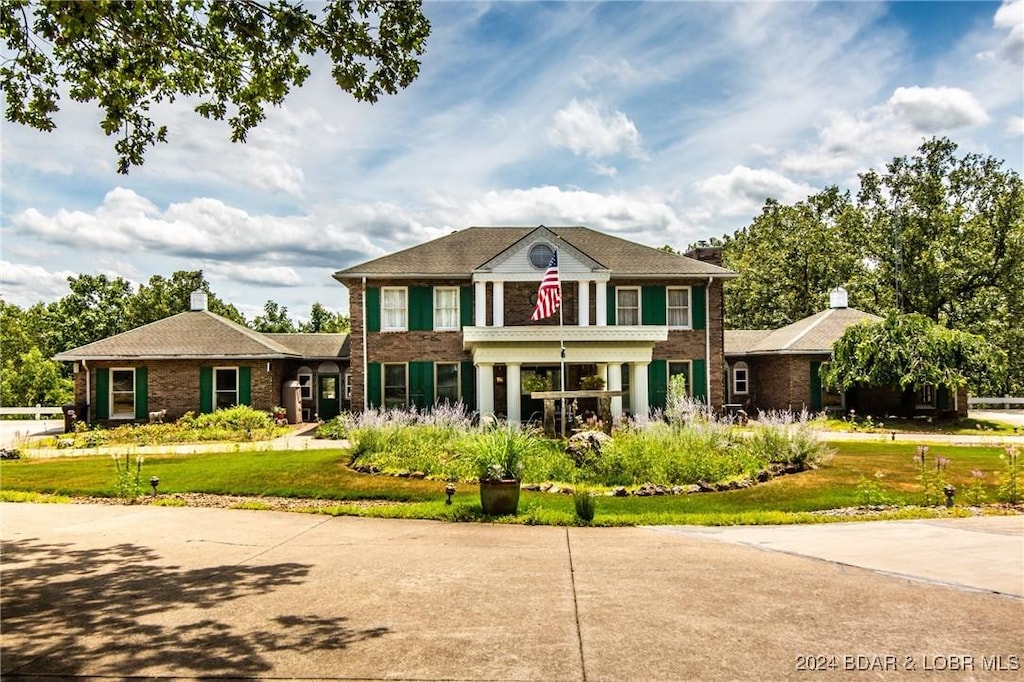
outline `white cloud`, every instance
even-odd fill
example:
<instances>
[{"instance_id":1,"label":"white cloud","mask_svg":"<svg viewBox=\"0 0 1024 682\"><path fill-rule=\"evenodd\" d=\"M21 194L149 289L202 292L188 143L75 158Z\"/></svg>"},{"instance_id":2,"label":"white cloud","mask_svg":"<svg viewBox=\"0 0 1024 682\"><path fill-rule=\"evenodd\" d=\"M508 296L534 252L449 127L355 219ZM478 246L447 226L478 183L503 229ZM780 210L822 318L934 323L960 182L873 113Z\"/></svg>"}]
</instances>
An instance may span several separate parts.
<instances>
[{"instance_id":1,"label":"white cloud","mask_svg":"<svg viewBox=\"0 0 1024 682\"><path fill-rule=\"evenodd\" d=\"M923 133L934 133L967 126L980 125L988 122L988 116L981 104L971 93L961 89L948 87L924 88L915 86L897 88L887 104L898 119L902 119L916 130Z\"/></svg>"},{"instance_id":2,"label":"white cloud","mask_svg":"<svg viewBox=\"0 0 1024 682\"><path fill-rule=\"evenodd\" d=\"M1016 117L1011 117L1007 120L1005 129L1007 134L1014 137L1024 136L1024 117L1020 116L1014 116Z\"/></svg>"},{"instance_id":3,"label":"white cloud","mask_svg":"<svg viewBox=\"0 0 1024 682\"><path fill-rule=\"evenodd\" d=\"M592 100L577 101L574 97L568 105L555 114L553 123L549 131L549 139L553 145L570 149L574 154L597 158L623 154L638 155L640 151L640 135L634 123L623 113L619 111L611 112Z\"/></svg>"},{"instance_id":4,"label":"white cloud","mask_svg":"<svg viewBox=\"0 0 1024 682\"><path fill-rule=\"evenodd\" d=\"M946 87L928 88L913 86L897 88L885 103L853 114L843 111L831 111L828 124L819 130L817 143L799 151L790 152L783 156L780 166L786 172L814 175L834 176L848 171L863 169L891 156L910 152L918 147L923 137L945 133L960 128L983 125L990 117L973 94L960 88Z\"/></svg>"},{"instance_id":5,"label":"white cloud","mask_svg":"<svg viewBox=\"0 0 1024 682\"><path fill-rule=\"evenodd\" d=\"M777 172L767 169L752 169L739 164L727 173L713 176L697 183L698 190L713 208L711 212L723 215L751 215L757 212L769 197L784 203L799 201L816 190L809 185L795 182Z\"/></svg>"},{"instance_id":6,"label":"white cloud","mask_svg":"<svg viewBox=\"0 0 1024 682\"><path fill-rule=\"evenodd\" d=\"M291 287L303 285L302 279L292 267L273 266L254 264L238 264L218 262L211 265L203 270L208 272L212 277L261 286L272 287Z\"/></svg>"},{"instance_id":7,"label":"white cloud","mask_svg":"<svg viewBox=\"0 0 1024 682\"><path fill-rule=\"evenodd\" d=\"M5 302L23 307L28 307L42 300L54 300L70 293L66 278L77 275L71 271L49 271L40 266L17 263L12 263L6 260L0 260L0 294Z\"/></svg>"},{"instance_id":8,"label":"white cloud","mask_svg":"<svg viewBox=\"0 0 1024 682\"><path fill-rule=\"evenodd\" d=\"M1024 0L1006 0L999 8L993 18L993 26L997 29L1006 30L1008 33L1001 43L999 52L1003 57L1012 62L1017 63L1024 61Z\"/></svg>"}]
</instances>

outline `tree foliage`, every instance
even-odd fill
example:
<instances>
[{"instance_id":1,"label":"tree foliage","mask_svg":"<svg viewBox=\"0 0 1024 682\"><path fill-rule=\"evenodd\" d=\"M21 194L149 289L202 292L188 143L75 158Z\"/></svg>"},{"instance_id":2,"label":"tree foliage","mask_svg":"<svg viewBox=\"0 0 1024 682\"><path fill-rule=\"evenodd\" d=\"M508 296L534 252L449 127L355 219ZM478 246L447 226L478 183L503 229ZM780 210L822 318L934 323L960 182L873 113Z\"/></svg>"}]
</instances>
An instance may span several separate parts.
<instances>
[{"instance_id":1,"label":"tree foliage","mask_svg":"<svg viewBox=\"0 0 1024 682\"><path fill-rule=\"evenodd\" d=\"M830 362L820 371L823 384L845 391L860 384L878 387L900 386L903 390L920 388L927 385L947 387L954 390L967 385L970 380L999 385L1005 370L1005 354L980 336L946 328L917 313L905 314L893 313L881 322L866 322L851 326L834 345Z\"/></svg>"},{"instance_id":2,"label":"tree foliage","mask_svg":"<svg viewBox=\"0 0 1024 682\"><path fill-rule=\"evenodd\" d=\"M287 307L280 305L274 301L268 300L264 305L264 314L260 316L255 317L252 322L252 328L259 332L266 333L295 333L297 329L296 325L288 318L287 311Z\"/></svg>"},{"instance_id":3,"label":"tree foliage","mask_svg":"<svg viewBox=\"0 0 1024 682\"><path fill-rule=\"evenodd\" d=\"M1001 387L980 379L970 389L1019 394L1024 391L1024 246L1024 191L1019 173L991 157L957 153L957 145L945 138L926 140L915 155L894 158L883 171L862 172L856 199L832 186L790 206L770 200L750 225L722 239L724 264L741 276L726 283L725 328L776 328L821 311L827 304L828 292L838 285L848 289L851 307L884 316L893 313L919 313L947 327L983 336L1007 354L1007 371Z\"/></svg>"},{"instance_id":4,"label":"tree foliage","mask_svg":"<svg viewBox=\"0 0 1024 682\"><path fill-rule=\"evenodd\" d=\"M319 302L314 302L311 307L309 322L299 324L299 331L305 333L346 333L350 331L350 318L340 313L331 312Z\"/></svg>"},{"instance_id":5,"label":"tree foliage","mask_svg":"<svg viewBox=\"0 0 1024 682\"><path fill-rule=\"evenodd\" d=\"M77 2L5 0L0 11L0 31L7 55L0 69L0 80L7 102L6 119L45 131L53 131L62 91L78 102L95 102L104 114L99 126L109 136L117 136L118 171L124 173L143 162L146 148L167 140L168 127L153 120L152 105L184 98L195 102L195 111L204 118L228 119L232 141L245 141L248 132L265 118L265 105L280 105L293 87L301 86L311 72L307 59L320 52L328 57L334 82L357 100L374 103L384 94L392 94L414 82L430 28L418 1L403 2L331 0L317 7L319 15L300 2L288 0L171 0L160 2L97 0Z\"/></svg>"}]
</instances>

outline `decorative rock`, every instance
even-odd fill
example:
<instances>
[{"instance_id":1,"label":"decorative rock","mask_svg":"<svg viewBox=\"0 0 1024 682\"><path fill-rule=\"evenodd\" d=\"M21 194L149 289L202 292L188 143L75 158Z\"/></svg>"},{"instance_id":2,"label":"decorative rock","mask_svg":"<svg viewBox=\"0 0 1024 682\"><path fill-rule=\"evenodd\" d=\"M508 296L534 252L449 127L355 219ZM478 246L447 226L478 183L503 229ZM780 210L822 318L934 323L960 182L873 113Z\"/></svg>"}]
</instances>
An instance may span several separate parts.
<instances>
[{"instance_id":1,"label":"decorative rock","mask_svg":"<svg viewBox=\"0 0 1024 682\"><path fill-rule=\"evenodd\" d=\"M542 492L547 492L553 487L551 483L544 483L539 486L539 490Z\"/></svg>"},{"instance_id":2,"label":"decorative rock","mask_svg":"<svg viewBox=\"0 0 1024 682\"><path fill-rule=\"evenodd\" d=\"M571 495L575 492L574 491L572 487L567 486L561 489L561 493Z\"/></svg>"},{"instance_id":3,"label":"decorative rock","mask_svg":"<svg viewBox=\"0 0 1024 682\"><path fill-rule=\"evenodd\" d=\"M411 478L416 479L424 479L426 478L426 474L420 471L416 471L409 474L410 479Z\"/></svg>"},{"instance_id":4,"label":"decorative rock","mask_svg":"<svg viewBox=\"0 0 1024 682\"><path fill-rule=\"evenodd\" d=\"M532 483L530 484L525 484L521 486L523 491L531 491L536 492L541 490L541 486L538 484Z\"/></svg>"},{"instance_id":5,"label":"decorative rock","mask_svg":"<svg viewBox=\"0 0 1024 682\"><path fill-rule=\"evenodd\" d=\"M545 491L545 492L552 493L558 493L562 490L559 486L555 485L549 485L549 486Z\"/></svg>"},{"instance_id":6,"label":"decorative rock","mask_svg":"<svg viewBox=\"0 0 1024 682\"><path fill-rule=\"evenodd\" d=\"M612 495L616 497L623 497L628 496L628 492L625 487L617 486L612 491Z\"/></svg>"}]
</instances>

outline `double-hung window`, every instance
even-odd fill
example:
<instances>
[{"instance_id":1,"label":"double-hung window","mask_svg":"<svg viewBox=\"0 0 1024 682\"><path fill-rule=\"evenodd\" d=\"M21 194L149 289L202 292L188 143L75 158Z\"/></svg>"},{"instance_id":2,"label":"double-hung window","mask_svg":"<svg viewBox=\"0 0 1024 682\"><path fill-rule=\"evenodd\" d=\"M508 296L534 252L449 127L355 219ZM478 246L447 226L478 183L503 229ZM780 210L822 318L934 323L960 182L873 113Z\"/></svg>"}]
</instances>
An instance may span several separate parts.
<instances>
[{"instance_id":1,"label":"double-hung window","mask_svg":"<svg viewBox=\"0 0 1024 682\"><path fill-rule=\"evenodd\" d=\"M733 368L733 393L737 395L744 395L749 393L749 373L748 366L743 362L737 362Z\"/></svg>"},{"instance_id":2,"label":"double-hung window","mask_svg":"<svg viewBox=\"0 0 1024 682\"><path fill-rule=\"evenodd\" d=\"M408 404L407 377L407 365L403 363L383 364L383 382L384 408L405 408Z\"/></svg>"},{"instance_id":3,"label":"double-hung window","mask_svg":"<svg viewBox=\"0 0 1024 682\"><path fill-rule=\"evenodd\" d=\"M305 401L309 401L313 399L313 373L306 368L303 368L298 372L297 377L300 389L300 398Z\"/></svg>"},{"instance_id":4,"label":"double-hung window","mask_svg":"<svg viewBox=\"0 0 1024 682\"><path fill-rule=\"evenodd\" d=\"M135 369L112 369L110 385L110 419L133 419L135 415Z\"/></svg>"},{"instance_id":5,"label":"double-hung window","mask_svg":"<svg viewBox=\"0 0 1024 682\"><path fill-rule=\"evenodd\" d=\"M239 404L238 369L235 367L219 367L213 369L214 375L214 405L215 409L221 409L231 407Z\"/></svg>"},{"instance_id":6,"label":"double-hung window","mask_svg":"<svg viewBox=\"0 0 1024 682\"><path fill-rule=\"evenodd\" d=\"M689 287L668 287L666 291L666 315L667 325L671 328L681 328L686 329L691 328L690 309L690 293L691 291Z\"/></svg>"},{"instance_id":7,"label":"double-hung window","mask_svg":"<svg viewBox=\"0 0 1024 682\"><path fill-rule=\"evenodd\" d=\"M406 331L408 327L408 289L404 287L383 287L381 296L382 322L381 327L382 331Z\"/></svg>"},{"instance_id":8,"label":"double-hung window","mask_svg":"<svg viewBox=\"0 0 1024 682\"><path fill-rule=\"evenodd\" d=\"M459 327L459 306L460 290L456 287L434 287L434 331L457 331Z\"/></svg>"},{"instance_id":9,"label":"double-hung window","mask_svg":"<svg viewBox=\"0 0 1024 682\"><path fill-rule=\"evenodd\" d=\"M640 287L620 287L616 289L616 325L639 325L641 317L640 314Z\"/></svg>"},{"instance_id":10,"label":"double-hung window","mask_svg":"<svg viewBox=\"0 0 1024 682\"><path fill-rule=\"evenodd\" d=\"M435 366L436 377L435 378L435 401L439 403L446 402L453 404L457 403L459 399L459 363L437 363Z\"/></svg>"}]
</instances>

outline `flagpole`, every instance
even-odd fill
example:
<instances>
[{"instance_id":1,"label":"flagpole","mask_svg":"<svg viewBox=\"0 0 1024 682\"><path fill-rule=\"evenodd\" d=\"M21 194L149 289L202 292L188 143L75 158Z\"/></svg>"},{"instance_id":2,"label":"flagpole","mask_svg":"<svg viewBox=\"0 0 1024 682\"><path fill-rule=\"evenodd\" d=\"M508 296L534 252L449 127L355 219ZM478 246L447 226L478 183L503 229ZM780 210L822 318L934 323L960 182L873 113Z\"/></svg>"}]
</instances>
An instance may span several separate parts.
<instances>
[{"instance_id":1,"label":"flagpole","mask_svg":"<svg viewBox=\"0 0 1024 682\"><path fill-rule=\"evenodd\" d=\"M560 379L561 401L561 435L565 439L566 431L565 371L565 364L566 352L564 340L563 315L563 306L561 301L559 307L559 326L560 348ZM559 288L561 291L561 275L559 275ZM559 268L561 268L560 258L559 260ZM558 249L556 249L556 256L558 253Z\"/></svg>"}]
</instances>

